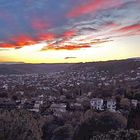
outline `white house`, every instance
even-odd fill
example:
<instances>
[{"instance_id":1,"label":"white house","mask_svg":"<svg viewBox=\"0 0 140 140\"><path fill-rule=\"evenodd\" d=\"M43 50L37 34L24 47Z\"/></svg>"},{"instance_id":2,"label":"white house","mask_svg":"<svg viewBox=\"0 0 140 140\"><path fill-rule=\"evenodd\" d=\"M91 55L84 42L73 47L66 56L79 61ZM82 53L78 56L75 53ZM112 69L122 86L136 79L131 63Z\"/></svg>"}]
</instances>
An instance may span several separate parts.
<instances>
[{"instance_id":1,"label":"white house","mask_svg":"<svg viewBox=\"0 0 140 140\"><path fill-rule=\"evenodd\" d=\"M108 110L112 112L115 112L116 110L116 101L112 99L108 99L110 100L107 100L107 107L106 105L107 109Z\"/></svg>"},{"instance_id":2,"label":"white house","mask_svg":"<svg viewBox=\"0 0 140 140\"><path fill-rule=\"evenodd\" d=\"M33 108L34 109L30 109L32 110L30 111L39 112L40 108L40 107L43 103L43 101L39 100L37 102L36 100Z\"/></svg>"},{"instance_id":3,"label":"white house","mask_svg":"<svg viewBox=\"0 0 140 140\"><path fill-rule=\"evenodd\" d=\"M137 107L138 101L139 100L135 100L133 99L132 98L131 103L134 107Z\"/></svg>"},{"instance_id":4,"label":"white house","mask_svg":"<svg viewBox=\"0 0 140 140\"><path fill-rule=\"evenodd\" d=\"M66 111L66 104L60 103L62 104L57 104L55 103L51 105L50 108L53 112L54 115L58 117L60 117L62 114L63 113L67 112Z\"/></svg>"},{"instance_id":5,"label":"white house","mask_svg":"<svg viewBox=\"0 0 140 140\"><path fill-rule=\"evenodd\" d=\"M62 112L66 112L66 104L60 103L62 104L55 104L55 103L51 105L50 108L51 110L55 112L56 111Z\"/></svg>"},{"instance_id":6,"label":"white house","mask_svg":"<svg viewBox=\"0 0 140 140\"><path fill-rule=\"evenodd\" d=\"M8 85L6 84L2 86L4 87L3 88L6 90L8 90Z\"/></svg>"},{"instance_id":7,"label":"white house","mask_svg":"<svg viewBox=\"0 0 140 140\"><path fill-rule=\"evenodd\" d=\"M90 104L92 109L96 109L101 111L106 110L110 110L108 111L115 112L116 110L116 101L112 99L109 99L104 101L103 99L99 98L93 98L92 100L91 98Z\"/></svg>"},{"instance_id":8,"label":"white house","mask_svg":"<svg viewBox=\"0 0 140 140\"><path fill-rule=\"evenodd\" d=\"M93 109L102 110L100 111L104 110L103 101L103 99L99 98L93 98L90 102L91 108Z\"/></svg>"}]
</instances>

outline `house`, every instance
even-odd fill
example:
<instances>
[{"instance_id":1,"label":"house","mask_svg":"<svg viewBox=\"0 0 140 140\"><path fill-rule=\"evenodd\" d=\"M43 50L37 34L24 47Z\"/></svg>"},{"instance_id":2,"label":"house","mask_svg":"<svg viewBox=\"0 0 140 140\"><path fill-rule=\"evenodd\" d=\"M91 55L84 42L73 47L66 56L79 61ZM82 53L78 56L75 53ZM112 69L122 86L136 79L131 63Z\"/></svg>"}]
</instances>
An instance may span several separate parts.
<instances>
[{"instance_id":1,"label":"house","mask_svg":"<svg viewBox=\"0 0 140 140\"><path fill-rule=\"evenodd\" d=\"M136 100L132 99L131 102L132 106L137 107L138 101L139 100Z\"/></svg>"},{"instance_id":2,"label":"house","mask_svg":"<svg viewBox=\"0 0 140 140\"><path fill-rule=\"evenodd\" d=\"M32 110L31 108L31 111L38 112L40 111L40 107L43 103L43 101L42 100L39 100L35 101L33 108Z\"/></svg>"},{"instance_id":3,"label":"house","mask_svg":"<svg viewBox=\"0 0 140 140\"><path fill-rule=\"evenodd\" d=\"M6 90L8 90L8 85L6 84L2 86L4 87L3 88Z\"/></svg>"},{"instance_id":4,"label":"house","mask_svg":"<svg viewBox=\"0 0 140 140\"><path fill-rule=\"evenodd\" d=\"M54 111L66 112L66 104L62 103L59 104L53 103L50 107L51 110Z\"/></svg>"},{"instance_id":5,"label":"house","mask_svg":"<svg viewBox=\"0 0 140 140\"><path fill-rule=\"evenodd\" d=\"M76 103L78 102L74 103L71 103L70 105L70 109L73 110L83 110L83 105L80 103Z\"/></svg>"},{"instance_id":6,"label":"house","mask_svg":"<svg viewBox=\"0 0 140 140\"><path fill-rule=\"evenodd\" d=\"M54 96L50 96L49 95L48 100L52 102L56 101L56 97Z\"/></svg>"},{"instance_id":7,"label":"house","mask_svg":"<svg viewBox=\"0 0 140 140\"><path fill-rule=\"evenodd\" d=\"M104 110L103 99L99 98L93 98L90 102L91 107L92 109L96 109L101 111Z\"/></svg>"},{"instance_id":8,"label":"house","mask_svg":"<svg viewBox=\"0 0 140 140\"><path fill-rule=\"evenodd\" d=\"M50 107L50 109L53 113L55 116L60 116L60 114L66 112L66 104L63 103L59 104L53 103Z\"/></svg>"},{"instance_id":9,"label":"house","mask_svg":"<svg viewBox=\"0 0 140 140\"><path fill-rule=\"evenodd\" d=\"M106 104L107 110L108 110L112 112L115 112L116 110L116 101L112 99L108 99L110 100L107 100L107 106Z\"/></svg>"},{"instance_id":10,"label":"house","mask_svg":"<svg viewBox=\"0 0 140 140\"><path fill-rule=\"evenodd\" d=\"M94 109L102 111L104 110L108 110L112 112L115 112L116 110L116 101L112 99L104 100L100 98L93 98L90 102L91 108Z\"/></svg>"}]
</instances>

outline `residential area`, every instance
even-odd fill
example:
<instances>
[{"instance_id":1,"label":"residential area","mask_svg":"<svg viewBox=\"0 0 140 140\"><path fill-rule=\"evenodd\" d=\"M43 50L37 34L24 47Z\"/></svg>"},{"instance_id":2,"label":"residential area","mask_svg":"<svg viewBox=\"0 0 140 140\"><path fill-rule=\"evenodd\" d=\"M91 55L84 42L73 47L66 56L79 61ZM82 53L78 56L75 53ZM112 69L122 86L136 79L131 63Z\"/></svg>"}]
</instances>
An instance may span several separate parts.
<instances>
[{"instance_id":1,"label":"residential area","mask_svg":"<svg viewBox=\"0 0 140 140\"><path fill-rule=\"evenodd\" d=\"M130 121L130 115L133 110L139 109L140 99L140 66L138 61L138 65L133 69L129 69L125 71L120 71L113 72L104 68L99 70L95 67L91 66L85 66L77 65L63 71L48 73L19 74L0 75L0 109L10 111L15 110L20 111L24 110L32 114L41 116L46 119L57 119L58 123L60 123L60 119L67 124L67 123L73 125L73 128L81 122L75 119L77 114L82 120L84 114L86 115L90 110L91 114L96 113L102 116L102 114L111 114L110 118L114 115L118 116L123 120L122 124L124 124L122 128L127 127L129 124L125 123ZM129 126L136 129L140 129L140 125L136 126L135 124L138 124L139 119L135 119L136 116L131 118L136 122ZM93 115L87 115L88 118ZM73 122L69 121L74 118ZM48 137L46 133L44 137Z\"/></svg>"}]
</instances>

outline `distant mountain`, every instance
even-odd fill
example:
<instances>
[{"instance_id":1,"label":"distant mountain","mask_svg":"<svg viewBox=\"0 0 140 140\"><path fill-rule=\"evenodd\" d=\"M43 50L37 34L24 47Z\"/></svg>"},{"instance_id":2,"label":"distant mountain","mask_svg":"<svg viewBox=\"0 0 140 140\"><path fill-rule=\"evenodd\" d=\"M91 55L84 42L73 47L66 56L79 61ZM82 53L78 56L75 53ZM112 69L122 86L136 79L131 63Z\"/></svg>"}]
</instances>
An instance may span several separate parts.
<instances>
[{"instance_id":1,"label":"distant mountain","mask_svg":"<svg viewBox=\"0 0 140 140\"><path fill-rule=\"evenodd\" d=\"M140 61L140 57L135 57L133 58L129 58L129 60Z\"/></svg>"},{"instance_id":2,"label":"distant mountain","mask_svg":"<svg viewBox=\"0 0 140 140\"><path fill-rule=\"evenodd\" d=\"M45 73L56 72L64 70L68 67L72 65L73 64L7 64L9 65L5 64L0 64L0 74L17 74L32 73Z\"/></svg>"},{"instance_id":3,"label":"distant mountain","mask_svg":"<svg viewBox=\"0 0 140 140\"><path fill-rule=\"evenodd\" d=\"M8 64L6 65L15 64L24 64L24 62L0 62L0 64Z\"/></svg>"},{"instance_id":4,"label":"distant mountain","mask_svg":"<svg viewBox=\"0 0 140 140\"><path fill-rule=\"evenodd\" d=\"M124 72L131 70L134 70L140 67L140 61L136 61L136 59L128 59L124 60L120 60L104 61L96 62L80 63L76 64L69 67L69 70L85 70L83 69L87 70L88 68L88 71L92 71L93 69L99 71L108 71L113 74L117 73ZM137 60L139 60L138 58Z\"/></svg>"},{"instance_id":5,"label":"distant mountain","mask_svg":"<svg viewBox=\"0 0 140 140\"><path fill-rule=\"evenodd\" d=\"M106 61L94 62L80 63L72 64L74 63L54 64L26 64L22 63L16 64L0 64L0 74L16 74L33 73L46 73L62 71L68 71L77 70L79 71L84 70L93 71L93 69L96 69L98 71L107 70L111 73L118 73L123 71L124 72L129 70L138 69L136 68L140 67L140 61L135 61L140 59L127 59L125 60L118 60Z\"/></svg>"}]
</instances>

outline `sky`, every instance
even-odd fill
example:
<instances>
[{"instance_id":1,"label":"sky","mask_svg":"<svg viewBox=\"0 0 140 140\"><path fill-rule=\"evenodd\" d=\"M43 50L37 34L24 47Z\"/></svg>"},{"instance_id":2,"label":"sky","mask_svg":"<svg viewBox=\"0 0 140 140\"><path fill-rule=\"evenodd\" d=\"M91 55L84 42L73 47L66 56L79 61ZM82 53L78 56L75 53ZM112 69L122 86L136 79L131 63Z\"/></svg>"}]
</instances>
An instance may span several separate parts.
<instances>
[{"instance_id":1,"label":"sky","mask_svg":"<svg viewBox=\"0 0 140 140\"><path fill-rule=\"evenodd\" d=\"M71 63L80 62L103 61L110 60L125 59L135 57L140 57L140 0L0 0L0 62L14 62L37 63Z\"/></svg>"}]
</instances>

